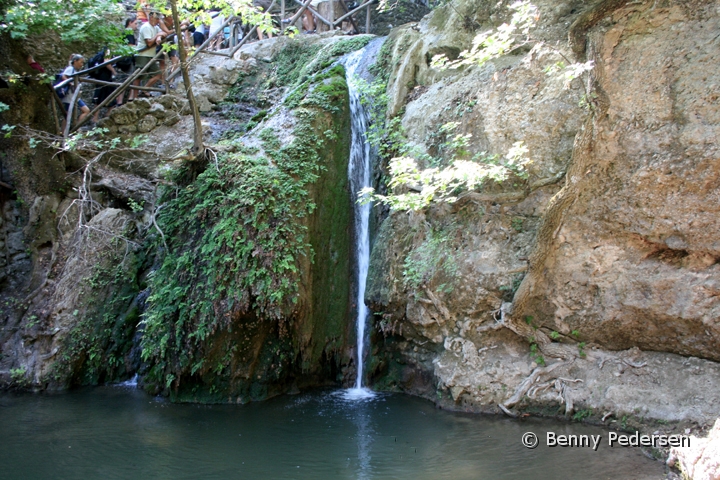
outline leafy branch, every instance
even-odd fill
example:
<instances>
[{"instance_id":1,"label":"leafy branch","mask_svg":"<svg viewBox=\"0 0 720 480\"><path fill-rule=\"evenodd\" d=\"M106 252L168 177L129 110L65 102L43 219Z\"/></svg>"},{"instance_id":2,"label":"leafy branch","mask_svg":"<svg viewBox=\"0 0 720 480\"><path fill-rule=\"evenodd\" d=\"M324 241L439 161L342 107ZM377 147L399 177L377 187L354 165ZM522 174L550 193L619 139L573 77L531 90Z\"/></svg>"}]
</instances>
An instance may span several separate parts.
<instances>
[{"instance_id":1,"label":"leafy branch","mask_svg":"<svg viewBox=\"0 0 720 480\"><path fill-rule=\"evenodd\" d=\"M499 57L524 46L532 44L535 48L544 47L548 48L563 58L564 61L557 62L544 70L549 74L562 73L564 88L568 89L573 80L592 70L593 66L593 61L582 63L572 62L558 49L533 37L530 32L539 17L539 13L536 6L525 0L516 2L509 7L513 13L509 23L504 23L494 30L489 30L479 34L474 38L471 48L460 53L456 60L450 61L445 54L434 55L430 66L440 69L455 69L465 66L476 65L481 66L488 61Z\"/></svg>"},{"instance_id":2,"label":"leafy branch","mask_svg":"<svg viewBox=\"0 0 720 480\"><path fill-rule=\"evenodd\" d=\"M523 178L527 178L525 167L532 161L527 157L528 149L520 142L516 142L503 160L493 156L484 157L481 161L455 160L446 168L433 168L419 169L417 160L409 157L392 158L389 165L391 179L388 186L392 191L406 190L405 193L383 195L377 194L373 188L365 188L359 193L361 202L365 203L373 201L385 204L396 210L416 210L426 207L433 201L451 203L457 200L457 193L462 190L471 190L482 185L488 180L501 182L514 175Z\"/></svg>"},{"instance_id":3,"label":"leafy branch","mask_svg":"<svg viewBox=\"0 0 720 480\"><path fill-rule=\"evenodd\" d=\"M0 20L0 31L9 32L12 38L24 39L45 31L53 31L58 32L62 41L67 42L92 40L110 44L123 44L123 29L119 26L125 14L122 3L109 0L75 0L62 2L55 0L16 0L6 11Z\"/></svg>"},{"instance_id":4,"label":"leafy branch","mask_svg":"<svg viewBox=\"0 0 720 480\"><path fill-rule=\"evenodd\" d=\"M432 202L455 202L458 192L479 187L489 180L502 182L513 176L524 179L528 177L526 167L532 162L527 158L528 150L521 142L516 142L503 159L482 154L471 160L467 160L470 134L454 134L454 130L459 126L459 122L448 122L440 128L439 133L451 139L438 146L450 155L449 165L444 168L420 168L415 156L434 166L442 162L425 154L416 155L409 149L399 119L392 119L385 123L385 129L372 128L368 140L380 143L380 153L395 152L400 156L390 159L388 188L392 192L386 195L377 194L373 188L367 188L359 193L359 202L376 201L389 206L395 210L416 210L426 207ZM545 69L547 74L562 73L564 88L569 88L573 80L592 71L593 62L573 63L559 50L533 38L531 31L539 17L538 8L528 1L517 1L508 8L513 12L510 21L476 36L470 49L462 52L456 60L450 61L445 54L433 56L431 67L439 69L454 69L474 65L478 66L527 45L534 44L534 48L547 47L564 59ZM592 98L584 84L585 93L580 103L591 107ZM378 86L369 86L365 90L374 93Z\"/></svg>"}]
</instances>

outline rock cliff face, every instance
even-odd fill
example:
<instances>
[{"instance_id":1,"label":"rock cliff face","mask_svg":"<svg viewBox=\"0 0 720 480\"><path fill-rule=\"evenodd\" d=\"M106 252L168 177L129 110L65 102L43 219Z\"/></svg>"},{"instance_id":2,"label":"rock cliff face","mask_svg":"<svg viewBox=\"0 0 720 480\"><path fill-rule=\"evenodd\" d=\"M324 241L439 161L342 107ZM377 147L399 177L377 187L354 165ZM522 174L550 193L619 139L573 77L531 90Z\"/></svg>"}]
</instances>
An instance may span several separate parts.
<instances>
[{"instance_id":1,"label":"rock cliff face","mask_svg":"<svg viewBox=\"0 0 720 480\"><path fill-rule=\"evenodd\" d=\"M56 389L118 381L140 372L148 390L165 393L180 401L239 402L263 399L294 388L342 381L341 370L351 362L348 340L350 304L350 201L346 176L349 147L349 103L343 67L329 68L336 57L363 46L370 38L326 35L302 42L281 39L249 45L233 59L211 56L195 61L191 72L208 142L215 149L204 162L188 162L186 153L192 144L192 122L181 84L176 94L137 100L113 111L97 125L107 130L106 136L77 137L77 147L55 154L52 149L32 148L24 135L4 140L8 155L3 158L3 223L4 240L0 380L4 386L40 389ZM2 92L11 109L3 120L51 131L53 126L46 110L47 88L30 80L28 88ZM279 58L287 50L304 55L314 66ZM289 86L295 94L279 103Z\"/></svg>"},{"instance_id":2,"label":"rock cliff face","mask_svg":"<svg viewBox=\"0 0 720 480\"><path fill-rule=\"evenodd\" d=\"M391 65L389 114L400 114L410 142L429 153L437 146L439 126L459 121L457 133L471 134L470 151L504 155L515 141L524 141L533 160L527 181L487 186L484 190L461 196L458 202L413 213L392 212L380 228L374 246L367 298L376 313L376 381L433 398L442 397L458 408L496 411L496 405L554 409L553 405L604 417L711 422L720 412L718 349L720 338L718 223L720 162L716 143L718 123L716 72L720 18L715 2L537 2L538 22L530 33L532 44L482 65L458 71L433 69L429 61L437 53L457 56L476 34L506 21L506 4L461 2L436 10L416 26L399 28L388 38ZM564 86L564 79L545 71L558 61L595 62L591 73Z\"/></svg>"}]
</instances>

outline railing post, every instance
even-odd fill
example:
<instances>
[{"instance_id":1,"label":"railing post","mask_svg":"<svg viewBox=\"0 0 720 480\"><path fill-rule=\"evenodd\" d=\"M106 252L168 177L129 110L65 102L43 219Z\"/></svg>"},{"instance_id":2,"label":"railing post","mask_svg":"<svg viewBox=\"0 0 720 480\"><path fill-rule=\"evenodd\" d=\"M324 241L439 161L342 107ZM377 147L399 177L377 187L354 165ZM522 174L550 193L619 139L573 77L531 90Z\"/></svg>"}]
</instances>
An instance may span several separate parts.
<instances>
[{"instance_id":1,"label":"railing post","mask_svg":"<svg viewBox=\"0 0 720 480\"><path fill-rule=\"evenodd\" d=\"M167 53L163 53L165 68L162 69L162 79L165 92L163 93L167 94L169 93L168 76L168 70L172 63L171 59Z\"/></svg>"},{"instance_id":2,"label":"railing post","mask_svg":"<svg viewBox=\"0 0 720 480\"><path fill-rule=\"evenodd\" d=\"M281 23L280 21L281 29L281 35L284 35L285 23L284 24L285 16L285 0L281 0Z\"/></svg>"},{"instance_id":3,"label":"railing post","mask_svg":"<svg viewBox=\"0 0 720 480\"><path fill-rule=\"evenodd\" d=\"M366 12L366 32L364 33L369 34L370 32L370 22L371 10L370 6L372 2L368 2L368 4Z\"/></svg>"},{"instance_id":4,"label":"railing post","mask_svg":"<svg viewBox=\"0 0 720 480\"><path fill-rule=\"evenodd\" d=\"M79 90L80 83L79 80L79 76L76 75L74 78L74 86L76 90ZM74 111L73 118L71 119L74 123L77 113L77 108L75 108ZM77 102L75 101L73 101L73 106L76 106Z\"/></svg>"},{"instance_id":5,"label":"railing post","mask_svg":"<svg viewBox=\"0 0 720 480\"><path fill-rule=\"evenodd\" d=\"M61 129L61 125L59 119L58 113L58 109L54 98L52 98L50 103L52 108L54 120L55 120L56 131L58 135L62 133Z\"/></svg>"},{"instance_id":6,"label":"railing post","mask_svg":"<svg viewBox=\"0 0 720 480\"><path fill-rule=\"evenodd\" d=\"M63 138L67 138L70 132L74 114L75 107L78 97L80 93L80 86L76 75L75 80L76 78L75 85L76 85L68 110L66 118L66 122L63 134ZM90 116L88 115L85 120Z\"/></svg>"}]
</instances>

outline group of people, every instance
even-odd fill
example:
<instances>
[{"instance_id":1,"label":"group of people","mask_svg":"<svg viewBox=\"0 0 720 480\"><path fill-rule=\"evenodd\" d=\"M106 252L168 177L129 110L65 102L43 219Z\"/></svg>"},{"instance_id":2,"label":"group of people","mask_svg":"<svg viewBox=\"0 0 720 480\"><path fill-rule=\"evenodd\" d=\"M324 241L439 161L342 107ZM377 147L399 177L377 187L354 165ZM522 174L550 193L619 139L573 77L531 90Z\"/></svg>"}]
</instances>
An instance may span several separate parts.
<instances>
[{"instance_id":1,"label":"group of people","mask_svg":"<svg viewBox=\"0 0 720 480\"><path fill-rule=\"evenodd\" d=\"M126 35L125 39L128 45L137 49L135 54L120 59L113 63L106 63L110 58L110 52L106 48L91 58L93 64L88 67L104 64L102 67L91 72L91 76L97 80L108 82L123 82L137 69L147 67L144 73L132 82L134 86L154 87L161 81L164 69L170 76L179 66L179 56L177 47L170 47L156 62L155 57L163 48L163 43L167 37L174 35L174 23L172 15L162 15L156 11L146 10L144 2L138 2L139 8L137 15L126 19L125 23ZM86 58L80 54L72 54L69 59L67 67L60 74L60 81L68 80L85 68ZM191 24L183 25L183 41L186 47L201 46L206 37ZM126 102L130 102L141 96L150 96L146 91L130 88L128 94L120 93L116 99L108 105L109 109L119 106ZM100 105L115 91L115 85L99 85L94 91L93 100L96 105ZM71 86L58 91L67 113L75 90ZM78 122L82 122L90 112L89 106L81 99L77 99L77 106L79 114ZM94 114L93 121L97 122L99 118L99 111ZM172 83L167 87L174 88Z\"/></svg>"},{"instance_id":2,"label":"group of people","mask_svg":"<svg viewBox=\"0 0 720 480\"><path fill-rule=\"evenodd\" d=\"M112 63L107 62L110 58L110 53L106 48L91 58L90 66L103 65L90 73L93 78L109 83L123 82L137 69L145 69L142 75L133 81L133 86L155 87L163 79L162 71L166 71L169 79L179 66L179 55L176 45L178 40L175 34L173 16L165 15L151 9L146 0L137 0L135 15L125 20L126 35L125 39L128 45L135 47L136 53ZM209 25L201 25L197 28L188 22L181 24L182 40L186 48L199 47L223 27L226 19L217 11ZM67 67L60 73L61 81L71 78L85 67L85 56L74 53L69 59ZM111 109L142 96L150 96L149 91L130 88L128 94L120 93L115 100L106 106ZM116 85L100 85L94 91L93 102L99 106L115 91ZM306 33L314 33L316 25L314 17L309 10L304 10L301 20ZM67 113L75 90L71 86L58 92ZM91 110L82 99L77 99L77 105L79 116L78 121L83 122ZM230 34L230 27L224 26L224 35L218 35L208 49L218 49ZM158 60L154 59L163 48L163 44L168 37L173 37L170 48ZM94 123L99 120L99 108L93 119ZM258 31L259 40L264 38L262 32ZM261 3L265 0L255 0L254 3ZM173 89L172 83L166 86ZM265 8L269 6L259 5Z\"/></svg>"}]
</instances>

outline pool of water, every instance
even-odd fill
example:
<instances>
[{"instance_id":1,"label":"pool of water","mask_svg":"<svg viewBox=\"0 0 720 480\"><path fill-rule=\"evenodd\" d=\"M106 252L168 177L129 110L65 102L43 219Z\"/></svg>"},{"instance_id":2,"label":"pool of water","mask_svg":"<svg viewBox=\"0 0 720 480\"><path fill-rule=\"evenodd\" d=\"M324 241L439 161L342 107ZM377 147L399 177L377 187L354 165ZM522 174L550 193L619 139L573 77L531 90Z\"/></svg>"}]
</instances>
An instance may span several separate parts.
<instances>
[{"instance_id":1,"label":"pool of water","mask_svg":"<svg viewBox=\"0 0 720 480\"><path fill-rule=\"evenodd\" d=\"M605 439L596 452L589 448L550 448L545 445L545 433L601 435L606 439L608 432L600 428L535 419L518 420L448 412L437 409L428 401L402 395L382 394L361 400L348 400L337 392L321 391L272 399L266 402L232 406L179 405L148 396L135 388L104 387L50 396L2 394L0 398L0 477L5 478L42 478L279 479L559 479L664 478L662 463L648 459L636 448L608 448ZM525 432L535 432L541 439L539 447L528 450L520 441Z\"/></svg>"}]
</instances>

